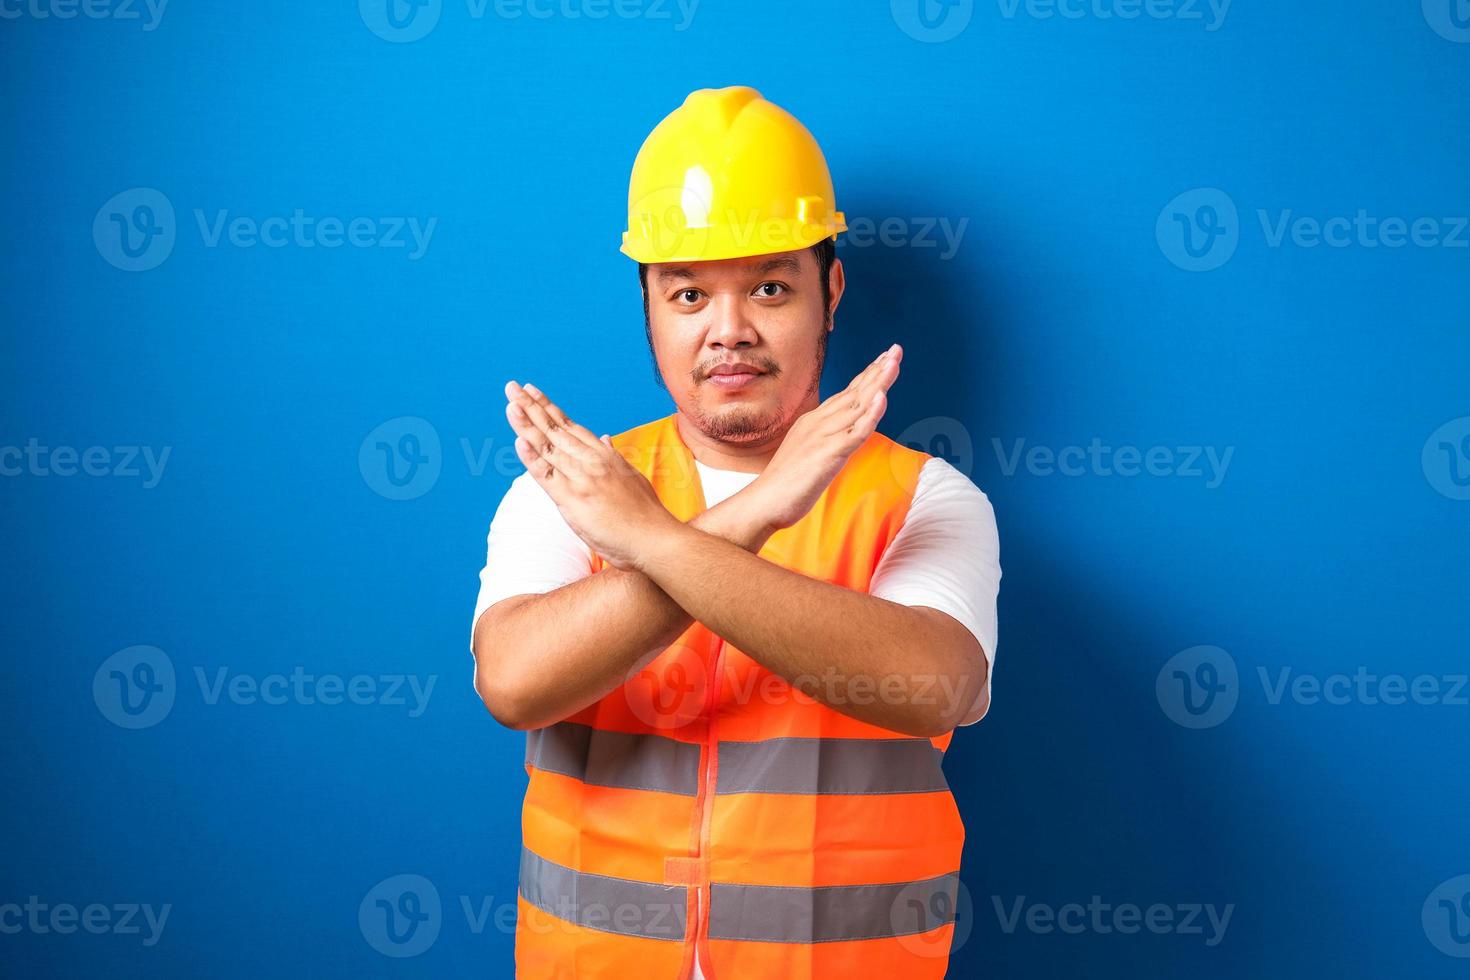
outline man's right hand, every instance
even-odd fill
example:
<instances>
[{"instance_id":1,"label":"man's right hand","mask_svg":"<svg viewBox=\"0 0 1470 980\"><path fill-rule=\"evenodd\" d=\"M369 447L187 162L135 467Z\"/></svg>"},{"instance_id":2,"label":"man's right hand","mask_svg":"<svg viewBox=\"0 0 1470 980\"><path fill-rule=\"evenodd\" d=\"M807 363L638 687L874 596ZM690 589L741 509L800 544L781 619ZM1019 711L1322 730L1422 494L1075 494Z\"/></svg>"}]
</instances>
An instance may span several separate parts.
<instances>
[{"instance_id":1,"label":"man's right hand","mask_svg":"<svg viewBox=\"0 0 1470 980\"><path fill-rule=\"evenodd\" d=\"M848 387L797 419L791 426L780 446L758 478L736 496L755 497L757 510L773 531L794 525L811 509L853 452L870 437L887 408L886 393L898 377L903 348L895 343L855 377Z\"/></svg>"}]
</instances>

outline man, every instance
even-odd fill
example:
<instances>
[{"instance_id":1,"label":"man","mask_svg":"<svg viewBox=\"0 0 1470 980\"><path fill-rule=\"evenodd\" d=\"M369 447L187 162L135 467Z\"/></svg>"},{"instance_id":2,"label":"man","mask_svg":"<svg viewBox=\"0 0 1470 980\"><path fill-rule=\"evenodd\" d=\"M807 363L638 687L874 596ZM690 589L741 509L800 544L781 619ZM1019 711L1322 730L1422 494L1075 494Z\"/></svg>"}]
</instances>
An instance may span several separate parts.
<instances>
[{"instance_id":1,"label":"man","mask_svg":"<svg viewBox=\"0 0 1470 980\"><path fill-rule=\"evenodd\" d=\"M491 524L473 635L477 690L495 719L528 735L516 955L519 977L794 978L838 976L941 977L952 937L963 828L939 763L956 725L974 723L988 710L999 570L994 514L985 495L947 462L876 433L903 354L896 343L827 401L817 395L825 349L846 281L832 244L845 226L821 149L799 121L748 87L696 91L648 136L634 164L623 252L639 262L649 347L678 411L611 437L593 435L533 385L506 384L507 414L526 473L513 482Z\"/></svg>"}]
</instances>

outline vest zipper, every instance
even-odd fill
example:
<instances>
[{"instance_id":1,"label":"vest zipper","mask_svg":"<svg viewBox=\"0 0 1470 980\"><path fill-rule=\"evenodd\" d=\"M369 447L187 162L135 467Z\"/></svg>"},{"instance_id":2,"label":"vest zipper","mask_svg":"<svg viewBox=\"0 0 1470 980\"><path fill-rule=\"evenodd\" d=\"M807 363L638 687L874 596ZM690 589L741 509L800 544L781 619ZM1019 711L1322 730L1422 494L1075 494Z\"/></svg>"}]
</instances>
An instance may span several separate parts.
<instances>
[{"instance_id":1,"label":"vest zipper","mask_svg":"<svg viewBox=\"0 0 1470 980\"><path fill-rule=\"evenodd\" d=\"M706 762L699 814L700 828L700 854L698 884L698 921L695 934L695 956L698 963L702 949L707 954L711 899L709 861L713 800L718 778L718 738L716 712L720 691L725 643L724 638L719 638L719 644L707 682ZM700 967L706 980L717 980L711 971L705 971L702 963Z\"/></svg>"}]
</instances>

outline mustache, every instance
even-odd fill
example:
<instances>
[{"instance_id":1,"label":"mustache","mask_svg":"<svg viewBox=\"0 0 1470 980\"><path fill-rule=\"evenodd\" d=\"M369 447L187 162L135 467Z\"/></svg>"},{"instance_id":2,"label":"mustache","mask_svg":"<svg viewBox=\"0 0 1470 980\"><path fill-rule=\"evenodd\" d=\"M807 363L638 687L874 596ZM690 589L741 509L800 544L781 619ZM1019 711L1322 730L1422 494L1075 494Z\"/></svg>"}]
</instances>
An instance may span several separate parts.
<instances>
[{"instance_id":1,"label":"mustache","mask_svg":"<svg viewBox=\"0 0 1470 980\"><path fill-rule=\"evenodd\" d=\"M781 370L775 361L768 357L754 356L748 356L714 361L698 367L691 373L692 381L698 382L708 378L713 370L721 365L737 363L748 364L760 371L774 378L781 376Z\"/></svg>"}]
</instances>

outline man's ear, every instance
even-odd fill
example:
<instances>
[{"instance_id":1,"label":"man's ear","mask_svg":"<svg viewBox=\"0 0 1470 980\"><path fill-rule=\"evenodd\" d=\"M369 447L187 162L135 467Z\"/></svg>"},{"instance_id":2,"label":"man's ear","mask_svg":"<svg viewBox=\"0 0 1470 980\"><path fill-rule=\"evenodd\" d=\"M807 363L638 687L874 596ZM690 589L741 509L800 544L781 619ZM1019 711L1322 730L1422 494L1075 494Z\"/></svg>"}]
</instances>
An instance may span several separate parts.
<instances>
[{"instance_id":1,"label":"man's ear","mask_svg":"<svg viewBox=\"0 0 1470 980\"><path fill-rule=\"evenodd\" d=\"M830 271L830 305L828 311L829 331L837 308L845 289L845 274L841 258L834 258Z\"/></svg>"}]
</instances>

